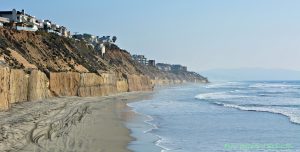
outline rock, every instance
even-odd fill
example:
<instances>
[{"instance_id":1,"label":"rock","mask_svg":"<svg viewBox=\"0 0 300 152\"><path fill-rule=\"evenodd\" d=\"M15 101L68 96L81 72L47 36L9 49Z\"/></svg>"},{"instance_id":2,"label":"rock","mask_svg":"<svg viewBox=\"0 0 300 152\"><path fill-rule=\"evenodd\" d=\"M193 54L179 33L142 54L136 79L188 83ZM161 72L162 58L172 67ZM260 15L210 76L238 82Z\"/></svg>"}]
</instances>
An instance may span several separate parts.
<instances>
[{"instance_id":1,"label":"rock","mask_svg":"<svg viewBox=\"0 0 300 152\"><path fill-rule=\"evenodd\" d=\"M81 76L79 88L78 92L78 96L84 97L89 96L101 96L105 94L103 90L102 89L104 85L104 79L100 76L96 74L92 73L82 73Z\"/></svg>"},{"instance_id":2,"label":"rock","mask_svg":"<svg viewBox=\"0 0 300 152\"><path fill-rule=\"evenodd\" d=\"M128 87L130 92L133 91L148 91L153 90L153 86L151 82L151 79L149 77L142 75L127 75L128 79Z\"/></svg>"},{"instance_id":3,"label":"rock","mask_svg":"<svg viewBox=\"0 0 300 152\"><path fill-rule=\"evenodd\" d=\"M9 107L9 87L10 73L10 69L7 67L0 67L0 109L3 110L7 110Z\"/></svg>"},{"instance_id":4,"label":"rock","mask_svg":"<svg viewBox=\"0 0 300 152\"><path fill-rule=\"evenodd\" d=\"M116 84L117 88L117 92L121 93L122 92L128 92L129 87L128 89L128 83L127 79L120 79L122 80L118 80Z\"/></svg>"},{"instance_id":5,"label":"rock","mask_svg":"<svg viewBox=\"0 0 300 152\"><path fill-rule=\"evenodd\" d=\"M80 79L80 73L74 72L51 72L50 75L50 89L55 95L60 96L77 96L78 94L77 92L79 87Z\"/></svg>"},{"instance_id":6,"label":"rock","mask_svg":"<svg viewBox=\"0 0 300 152\"><path fill-rule=\"evenodd\" d=\"M113 94L117 92L116 81L115 74L111 73L101 73L101 75L100 76L94 73L82 73L81 76L80 84L78 92L78 96L84 97L89 96L103 96Z\"/></svg>"},{"instance_id":7,"label":"rock","mask_svg":"<svg viewBox=\"0 0 300 152\"><path fill-rule=\"evenodd\" d=\"M49 89L49 80L46 75L46 74L38 70L32 70L29 79L29 84L28 88L29 88L28 100L31 101L36 101L48 98L52 96Z\"/></svg>"},{"instance_id":8,"label":"rock","mask_svg":"<svg viewBox=\"0 0 300 152\"><path fill-rule=\"evenodd\" d=\"M28 97L27 99L28 93L28 81L29 75L24 72L23 70L17 69L11 69L10 72L10 82L9 80L10 86L10 103L14 103L28 101Z\"/></svg>"}]
</instances>

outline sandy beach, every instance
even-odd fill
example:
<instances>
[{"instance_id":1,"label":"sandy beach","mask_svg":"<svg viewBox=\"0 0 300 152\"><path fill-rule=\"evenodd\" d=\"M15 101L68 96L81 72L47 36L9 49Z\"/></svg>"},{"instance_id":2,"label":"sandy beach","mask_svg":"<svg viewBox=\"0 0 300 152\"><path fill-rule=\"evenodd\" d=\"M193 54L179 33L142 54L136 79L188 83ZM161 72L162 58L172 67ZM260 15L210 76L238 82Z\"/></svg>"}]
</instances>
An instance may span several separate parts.
<instances>
[{"instance_id":1,"label":"sandy beach","mask_svg":"<svg viewBox=\"0 0 300 152\"><path fill-rule=\"evenodd\" d=\"M136 92L104 97L89 97L85 98L73 97L63 97L37 102L26 102L13 105L10 111L0 113L0 123L1 127L0 142L0 151L28 151L42 152L46 151L53 152L124 152L130 152L127 148L128 143L133 140L130 136L130 132L124 125L124 121L132 118L135 114L127 107L126 103L140 100L151 97L152 93L146 92Z\"/></svg>"}]
</instances>

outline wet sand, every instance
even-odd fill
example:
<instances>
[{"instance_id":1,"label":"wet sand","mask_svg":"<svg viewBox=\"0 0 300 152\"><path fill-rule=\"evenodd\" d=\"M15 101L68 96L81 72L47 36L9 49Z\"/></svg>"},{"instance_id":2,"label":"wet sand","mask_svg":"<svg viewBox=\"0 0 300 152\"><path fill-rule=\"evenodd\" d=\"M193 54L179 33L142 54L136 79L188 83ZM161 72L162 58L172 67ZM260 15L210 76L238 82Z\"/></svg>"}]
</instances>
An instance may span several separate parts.
<instances>
[{"instance_id":1,"label":"wet sand","mask_svg":"<svg viewBox=\"0 0 300 152\"><path fill-rule=\"evenodd\" d=\"M127 146L129 142L133 140L130 136L130 132L125 126L123 122L133 118L135 114L129 110L125 103L151 98L152 93L148 92L136 92L116 95L107 97L89 97L85 98L73 97L68 97L56 98L39 102L26 102L14 105L10 111L6 112L0 112L0 123L1 127L0 136L0 151L50 152L129 152Z\"/></svg>"}]
</instances>

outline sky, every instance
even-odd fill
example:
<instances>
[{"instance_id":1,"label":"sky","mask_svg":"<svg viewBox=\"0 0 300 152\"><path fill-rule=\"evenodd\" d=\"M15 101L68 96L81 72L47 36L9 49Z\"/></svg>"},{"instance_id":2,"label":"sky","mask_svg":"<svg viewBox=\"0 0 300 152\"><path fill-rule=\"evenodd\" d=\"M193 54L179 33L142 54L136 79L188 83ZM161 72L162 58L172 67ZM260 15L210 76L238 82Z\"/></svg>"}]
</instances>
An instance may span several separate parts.
<instances>
[{"instance_id":1,"label":"sky","mask_svg":"<svg viewBox=\"0 0 300 152\"><path fill-rule=\"evenodd\" d=\"M180 64L188 66L188 70L199 71L214 69L251 68L285 69L294 70L300 70L300 0L146 0L53 0L49 1L33 0L0 0L0 10L10 10L14 8L19 10L24 9L27 13L42 19L49 19L61 25L67 26L72 32L89 33L100 36L107 35L114 35L118 37L117 44L122 48L127 50L133 54L143 54L149 59L154 59L158 62Z\"/></svg>"}]
</instances>

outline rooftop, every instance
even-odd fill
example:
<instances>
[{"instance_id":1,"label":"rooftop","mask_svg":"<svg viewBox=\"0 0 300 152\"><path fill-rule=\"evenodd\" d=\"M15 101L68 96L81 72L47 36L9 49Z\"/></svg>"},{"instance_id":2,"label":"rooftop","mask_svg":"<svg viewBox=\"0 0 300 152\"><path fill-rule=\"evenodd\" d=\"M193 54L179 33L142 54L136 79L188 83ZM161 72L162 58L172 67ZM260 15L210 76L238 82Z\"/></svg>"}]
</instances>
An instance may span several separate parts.
<instances>
[{"instance_id":1,"label":"rooftop","mask_svg":"<svg viewBox=\"0 0 300 152\"><path fill-rule=\"evenodd\" d=\"M3 14L12 14L13 11L0 11L0 15ZM18 16L19 15L23 14L23 12L21 11L17 11ZM30 15L25 13L26 16L34 17Z\"/></svg>"}]
</instances>

